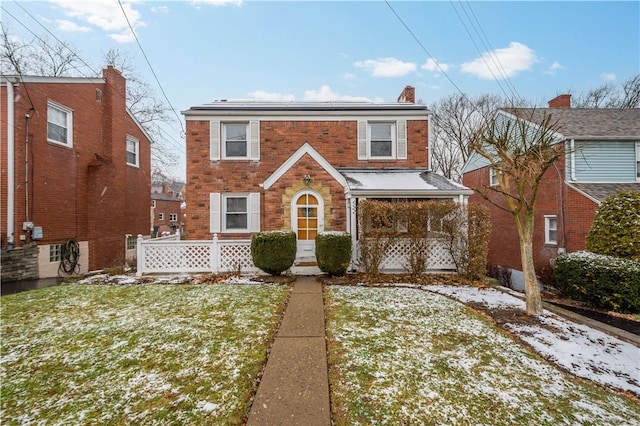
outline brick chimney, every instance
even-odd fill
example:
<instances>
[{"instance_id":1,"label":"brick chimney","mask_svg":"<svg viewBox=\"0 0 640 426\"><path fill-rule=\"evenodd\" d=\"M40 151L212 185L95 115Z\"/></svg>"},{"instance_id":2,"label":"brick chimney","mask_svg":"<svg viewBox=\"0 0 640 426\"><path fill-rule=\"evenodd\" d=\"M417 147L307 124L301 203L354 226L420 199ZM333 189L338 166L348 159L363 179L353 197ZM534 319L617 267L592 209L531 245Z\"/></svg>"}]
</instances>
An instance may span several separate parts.
<instances>
[{"instance_id":1,"label":"brick chimney","mask_svg":"<svg viewBox=\"0 0 640 426\"><path fill-rule=\"evenodd\" d=\"M415 103L415 88L409 85L407 85L403 90L397 100L398 103L411 103L411 104Z\"/></svg>"},{"instance_id":2,"label":"brick chimney","mask_svg":"<svg viewBox=\"0 0 640 426\"><path fill-rule=\"evenodd\" d=\"M571 108L571 94L562 94L557 96L553 99L549 101L548 102L549 109L550 108Z\"/></svg>"}]
</instances>

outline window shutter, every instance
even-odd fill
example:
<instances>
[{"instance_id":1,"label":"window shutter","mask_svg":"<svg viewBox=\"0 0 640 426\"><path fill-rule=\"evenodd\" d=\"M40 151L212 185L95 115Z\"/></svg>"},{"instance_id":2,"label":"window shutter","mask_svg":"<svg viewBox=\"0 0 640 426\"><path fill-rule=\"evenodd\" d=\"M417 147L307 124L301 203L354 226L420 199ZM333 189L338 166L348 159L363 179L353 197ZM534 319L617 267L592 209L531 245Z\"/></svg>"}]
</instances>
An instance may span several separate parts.
<instances>
[{"instance_id":1,"label":"window shutter","mask_svg":"<svg viewBox=\"0 0 640 426\"><path fill-rule=\"evenodd\" d=\"M397 149L396 151L398 159L407 159L407 125L406 120L398 120L396 123L397 139L396 137Z\"/></svg>"},{"instance_id":2,"label":"window shutter","mask_svg":"<svg viewBox=\"0 0 640 426\"><path fill-rule=\"evenodd\" d=\"M210 233L217 233L221 232L221 193L210 193Z\"/></svg>"},{"instance_id":3,"label":"window shutter","mask_svg":"<svg viewBox=\"0 0 640 426\"><path fill-rule=\"evenodd\" d=\"M367 159L367 121L358 121L357 125L358 155L358 160L363 160Z\"/></svg>"},{"instance_id":4,"label":"window shutter","mask_svg":"<svg viewBox=\"0 0 640 426\"><path fill-rule=\"evenodd\" d=\"M254 232L260 232L260 193L249 193L249 201L250 211L249 209L250 218L249 231Z\"/></svg>"},{"instance_id":5,"label":"window shutter","mask_svg":"<svg viewBox=\"0 0 640 426\"><path fill-rule=\"evenodd\" d=\"M210 161L220 161L220 121L210 121Z\"/></svg>"},{"instance_id":6,"label":"window shutter","mask_svg":"<svg viewBox=\"0 0 640 426\"><path fill-rule=\"evenodd\" d=\"M260 121L250 121L250 140L249 155L250 159L255 160L260 160Z\"/></svg>"}]
</instances>

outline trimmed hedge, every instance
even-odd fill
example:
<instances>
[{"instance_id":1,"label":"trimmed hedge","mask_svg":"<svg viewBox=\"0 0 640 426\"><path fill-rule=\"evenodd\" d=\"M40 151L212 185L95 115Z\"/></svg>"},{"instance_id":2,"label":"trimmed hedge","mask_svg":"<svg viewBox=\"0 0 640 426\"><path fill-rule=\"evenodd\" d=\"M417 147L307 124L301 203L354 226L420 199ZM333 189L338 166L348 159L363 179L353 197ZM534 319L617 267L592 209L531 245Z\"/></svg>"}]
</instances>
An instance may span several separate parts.
<instances>
[{"instance_id":1,"label":"trimmed hedge","mask_svg":"<svg viewBox=\"0 0 640 426\"><path fill-rule=\"evenodd\" d=\"M320 270L332 276L341 276L345 275L347 269L351 259L351 235L347 233L326 232L317 234L315 240L316 248L315 256Z\"/></svg>"},{"instance_id":2,"label":"trimmed hedge","mask_svg":"<svg viewBox=\"0 0 640 426\"><path fill-rule=\"evenodd\" d=\"M556 260L555 271L559 290L565 295L576 300L584 301L592 306L624 313L635 313L640 312L640 263L636 261L582 251L559 256Z\"/></svg>"},{"instance_id":3,"label":"trimmed hedge","mask_svg":"<svg viewBox=\"0 0 640 426\"><path fill-rule=\"evenodd\" d=\"M251 254L254 265L270 275L279 275L291 267L295 260L297 248L296 240L296 236L295 232L277 231L263 232L253 235L251 243Z\"/></svg>"}]
</instances>

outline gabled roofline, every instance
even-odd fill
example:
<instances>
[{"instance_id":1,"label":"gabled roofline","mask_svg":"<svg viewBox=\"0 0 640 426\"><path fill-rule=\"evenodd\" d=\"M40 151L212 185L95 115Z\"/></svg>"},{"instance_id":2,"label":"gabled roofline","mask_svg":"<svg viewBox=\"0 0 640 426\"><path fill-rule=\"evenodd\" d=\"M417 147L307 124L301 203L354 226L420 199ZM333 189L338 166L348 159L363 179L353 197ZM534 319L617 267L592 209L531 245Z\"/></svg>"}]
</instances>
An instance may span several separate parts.
<instances>
[{"instance_id":1,"label":"gabled roofline","mask_svg":"<svg viewBox=\"0 0 640 426\"><path fill-rule=\"evenodd\" d=\"M284 162L265 180L261 186L266 190L267 190L271 187L306 154L310 155L323 169L345 188L347 187L347 183L345 177L324 158L321 154L316 151L308 141L305 141L303 145Z\"/></svg>"},{"instance_id":2,"label":"gabled roofline","mask_svg":"<svg viewBox=\"0 0 640 426\"><path fill-rule=\"evenodd\" d=\"M525 118L519 117L504 110L499 108L496 112L496 116L500 114L504 115L514 120L519 120L523 121L529 125L539 128L540 124L531 121ZM568 138L561 133L554 130L553 135L558 138L558 143ZM537 109L533 108L532 111L534 111ZM543 110L543 108L537 110Z\"/></svg>"},{"instance_id":3,"label":"gabled roofline","mask_svg":"<svg viewBox=\"0 0 640 426\"><path fill-rule=\"evenodd\" d=\"M129 116L144 135L148 140L150 144L153 143L153 139L139 121L129 109L130 108L125 108L127 113Z\"/></svg>"}]
</instances>

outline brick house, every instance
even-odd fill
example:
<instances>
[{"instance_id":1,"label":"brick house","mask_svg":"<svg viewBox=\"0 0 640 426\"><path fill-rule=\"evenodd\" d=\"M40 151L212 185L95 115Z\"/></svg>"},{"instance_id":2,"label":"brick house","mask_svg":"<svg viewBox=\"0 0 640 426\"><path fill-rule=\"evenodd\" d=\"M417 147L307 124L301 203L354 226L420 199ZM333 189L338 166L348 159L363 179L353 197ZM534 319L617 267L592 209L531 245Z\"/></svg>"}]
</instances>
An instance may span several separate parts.
<instances>
[{"instance_id":1,"label":"brick house","mask_svg":"<svg viewBox=\"0 0 640 426\"><path fill-rule=\"evenodd\" d=\"M177 197L170 193L162 192L151 192L151 221L152 237L160 236L167 232L173 234L177 232L181 233L184 226L184 221L183 212L181 207L183 202Z\"/></svg>"},{"instance_id":2,"label":"brick house","mask_svg":"<svg viewBox=\"0 0 640 426\"><path fill-rule=\"evenodd\" d=\"M324 231L348 231L356 244L356 216L358 201L369 198L384 199L448 199L465 203L472 191L430 171L429 142L431 112L423 105L415 104L415 88L407 86L396 103L332 102L240 102L220 101L191 108L185 112L187 133L187 234L189 239L210 239L214 233L222 239L246 239L257 231L293 230L298 236L298 261L313 259L315 234Z\"/></svg>"},{"instance_id":3,"label":"brick house","mask_svg":"<svg viewBox=\"0 0 640 426\"><path fill-rule=\"evenodd\" d=\"M32 242L38 243L39 277L52 277L58 274L61 245L70 239L77 241L80 248L79 273L121 264L125 261L127 248L135 248L135 235L147 235L150 227L149 213L150 195L150 138L126 107L126 80L115 68L104 68L102 78L3 76L1 81L2 117L1 147L2 161L1 191L2 197L1 245L3 251L13 250Z\"/></svg>"},{"instance_id":4,"label":"brick house","mask_svg":"<svg viewBox=\"0 0 640 426\"><path fill-rule=\"evenodd\" d=\"M560 95L549 102L549 108L533 110L529 109L505 109L496 111L507 119L517 116L531 118L533 122L540 122L544 113L551 114L551 122L558 121L561 126L557 135L559 142L565 145L566 155L547 171L540 185L534 222L535 230L533 246L535 263L537 272L545 271L558 254L583 250L598 207L604 198L621 190L640 190L640 109L571 109L570 104L570 95ZM489 264L502 266L514 270L513 281L519 281L521 266L518 235L513 217L474 194L470 200L485 203L491 211L492 231L489 249ZM486 160L473 155L463 169L463 184L471 188L479 188L496 184L495 175Z\"/></svg>"}]
</instances>

